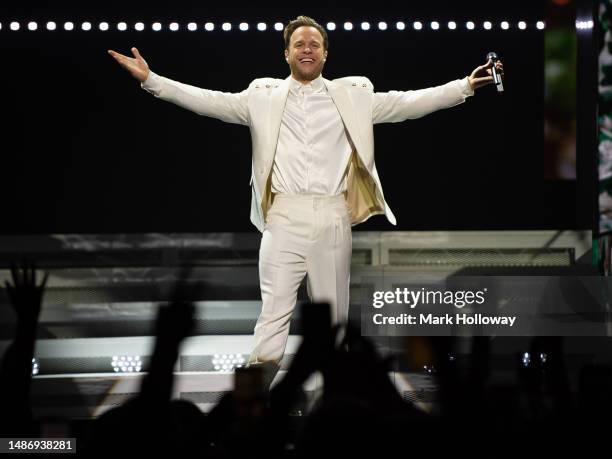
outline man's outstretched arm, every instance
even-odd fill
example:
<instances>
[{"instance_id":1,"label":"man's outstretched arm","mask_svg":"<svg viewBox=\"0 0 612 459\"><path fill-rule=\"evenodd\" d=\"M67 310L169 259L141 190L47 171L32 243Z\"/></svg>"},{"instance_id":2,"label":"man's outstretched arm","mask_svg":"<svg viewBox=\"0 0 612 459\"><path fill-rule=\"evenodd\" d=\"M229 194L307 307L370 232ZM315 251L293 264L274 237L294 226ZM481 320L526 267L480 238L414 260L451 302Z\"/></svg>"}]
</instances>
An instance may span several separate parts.
<instances>
[{"instance_id":1,"label":"man's outstretched arm","mask_svg":"<svg viewBox=\"0 0 612 459\"><path fill-rule=\"evenodd\" d=\"M168 101L201 115L216 118L226 122L248 125L249 121L247 106L248 89L238 93L223 92L205 89L178 82L156 74L151 70L136 48L132 48L133 58L128 57L109 49L109 54L136 79L141 83L141 87L160 99Z\"/></svg>"},{"instance_id":2,"label":"man's outstretched arm","mask_svg":"<svg viewBox=\"0 0 612 459\"><path fill-rule=\"evenodd\" d=\"M490 68L494 64L490 61L485 64L476 68L471 75L462 79L454 80L443 85L418 90L402 91L377 92L373 94L372 118L374 123L399 122L409 119L416 119L441 109L448 108L464 102L466 98L472 96L476 88L489 84L493 81ZM500 61L496 67L503 72L503 65Z\"/></svg>"}]
</instances>

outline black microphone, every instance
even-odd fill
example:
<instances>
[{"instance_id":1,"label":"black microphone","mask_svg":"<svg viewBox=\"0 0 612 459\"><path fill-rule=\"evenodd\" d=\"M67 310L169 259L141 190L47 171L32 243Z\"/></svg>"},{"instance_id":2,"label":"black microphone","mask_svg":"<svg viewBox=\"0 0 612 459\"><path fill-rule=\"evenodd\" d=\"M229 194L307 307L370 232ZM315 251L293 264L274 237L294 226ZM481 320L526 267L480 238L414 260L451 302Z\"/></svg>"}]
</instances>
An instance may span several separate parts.
<instances>
[{"instance_id":1,"label":"black microphone","mask_svg":"<svg viewBox=\"0 0 612 459\"><path fill-rule=\"evenodd\" d=\"M493 62L492 72L493 76L493 80L499 93L503 93L504 91L503 83L502 79L502 75L498 72L495 64L500 60L495 52L489 52L487 55L487 60L491 59Z\"/></svg>"}]
</instances>

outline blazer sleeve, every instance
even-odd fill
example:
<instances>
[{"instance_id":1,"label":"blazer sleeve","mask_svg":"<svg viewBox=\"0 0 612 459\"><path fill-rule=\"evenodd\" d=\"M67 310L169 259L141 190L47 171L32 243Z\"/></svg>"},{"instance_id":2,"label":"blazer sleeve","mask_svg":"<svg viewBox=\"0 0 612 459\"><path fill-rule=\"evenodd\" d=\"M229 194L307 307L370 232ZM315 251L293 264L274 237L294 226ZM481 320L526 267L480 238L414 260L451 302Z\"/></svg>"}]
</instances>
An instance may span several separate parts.
<instances>
[{"instance_id":1,"label":"blazer sleeve","mask_svg":"<svg viewBox=\"0 0 612 459\"><path fill-rule=\"evenodd\" d=\"M151 70L146 80L141 83L141 87L158 98L172 103L201 115L218 119L225 122L246 125L250 123L247 106L248 95L251 85L246 89L238 93L224 92L205 89L178 82L156 74Z\"/></svg>"},{"instance_id":2,"label":"blazer sleeve","mask_svg":"<svg viewBox=\"0 0 612 459\"><path fill-rule=\"evenodd\" d=\"M409 119L416 119L441 109L448 108L464 102L466 98L474 94L467 77L451 81L443 85L418 90L402 91L374 92L373 97L372 114L373 124L379 123L400 122Z\"/></svg>"}]
</instances>

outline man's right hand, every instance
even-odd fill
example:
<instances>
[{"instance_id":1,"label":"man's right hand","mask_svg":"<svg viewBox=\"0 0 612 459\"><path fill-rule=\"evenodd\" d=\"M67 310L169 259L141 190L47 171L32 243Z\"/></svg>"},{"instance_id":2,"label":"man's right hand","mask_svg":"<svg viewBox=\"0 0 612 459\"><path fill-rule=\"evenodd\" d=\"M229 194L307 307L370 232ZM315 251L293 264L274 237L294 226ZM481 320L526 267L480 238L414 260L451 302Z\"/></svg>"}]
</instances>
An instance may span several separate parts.
<instances>
[{"instance_id":1,"label":"man's right hand","mask_svg":"<svg viewBox=\"0 0 612 459\"><path fill-rule=\"evenodd\" d=\"M131 75L142 83L146 80L149 75L149 66L139 52L134 46L131 50L135 58L131 58L116 52L112 50L108 50L108 52L120 65L131 73Z\"/></svg>"}]
</instances>

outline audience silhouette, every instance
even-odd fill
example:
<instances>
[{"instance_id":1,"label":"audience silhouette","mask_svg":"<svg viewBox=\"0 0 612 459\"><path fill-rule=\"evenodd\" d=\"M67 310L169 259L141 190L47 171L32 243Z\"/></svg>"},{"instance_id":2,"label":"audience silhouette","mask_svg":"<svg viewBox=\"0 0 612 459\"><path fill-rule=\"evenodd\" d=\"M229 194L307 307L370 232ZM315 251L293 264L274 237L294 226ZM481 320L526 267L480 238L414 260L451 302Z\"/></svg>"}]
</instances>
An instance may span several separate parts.
<instances>
[{"instance_id":1,"label":"audience silhouette","mask_svg":"<svg viewBox=\"0 0 612 459\"><path fill-rule=\"evenodd\" d=\"M236 369L234 390L226 393L206 416L193 402L172 399L173 373L181 343L194 329L194 300L206 294L189 282L190 268L183 267L169 302L158 310L154 351L138 395L94 420L86 438L80 438L78 454L90 457L108 457L113 454L160 455L164 457L313 457L318 454L348 456L421 451L435 453L450 449L494 456L535 450L564 452L580 438L590 438L589 445L606 439L607 423L601 421L612 409L612 366L587 362L573 390L565 362L562 337L534 337L527 355L516 355L513 385L491 381L490 337L471 337L469 359L455 359L456 337L407 337L402 354L382 358L372 341L349 323L330 327L329 305L309 303L302 307L302 342L286 373L271 385L276 367L264 365ZM38 285L36 263L24 259L21 268L11 263L12 281L4 285L17 320L15 337L2 358L0 385L3 410L0 418L1 438L39 437L41 429L33 415L30 394L32 363L38 321L48 273ZM435 410L428 411L399 393L388 374L399 364L407 368L422 368L424 358L438 386ZM323 376L323 391L305 415L297 432L290 427L295 407L304 401L304 383L317 371Z\"/></svg>"}]
</instances>

